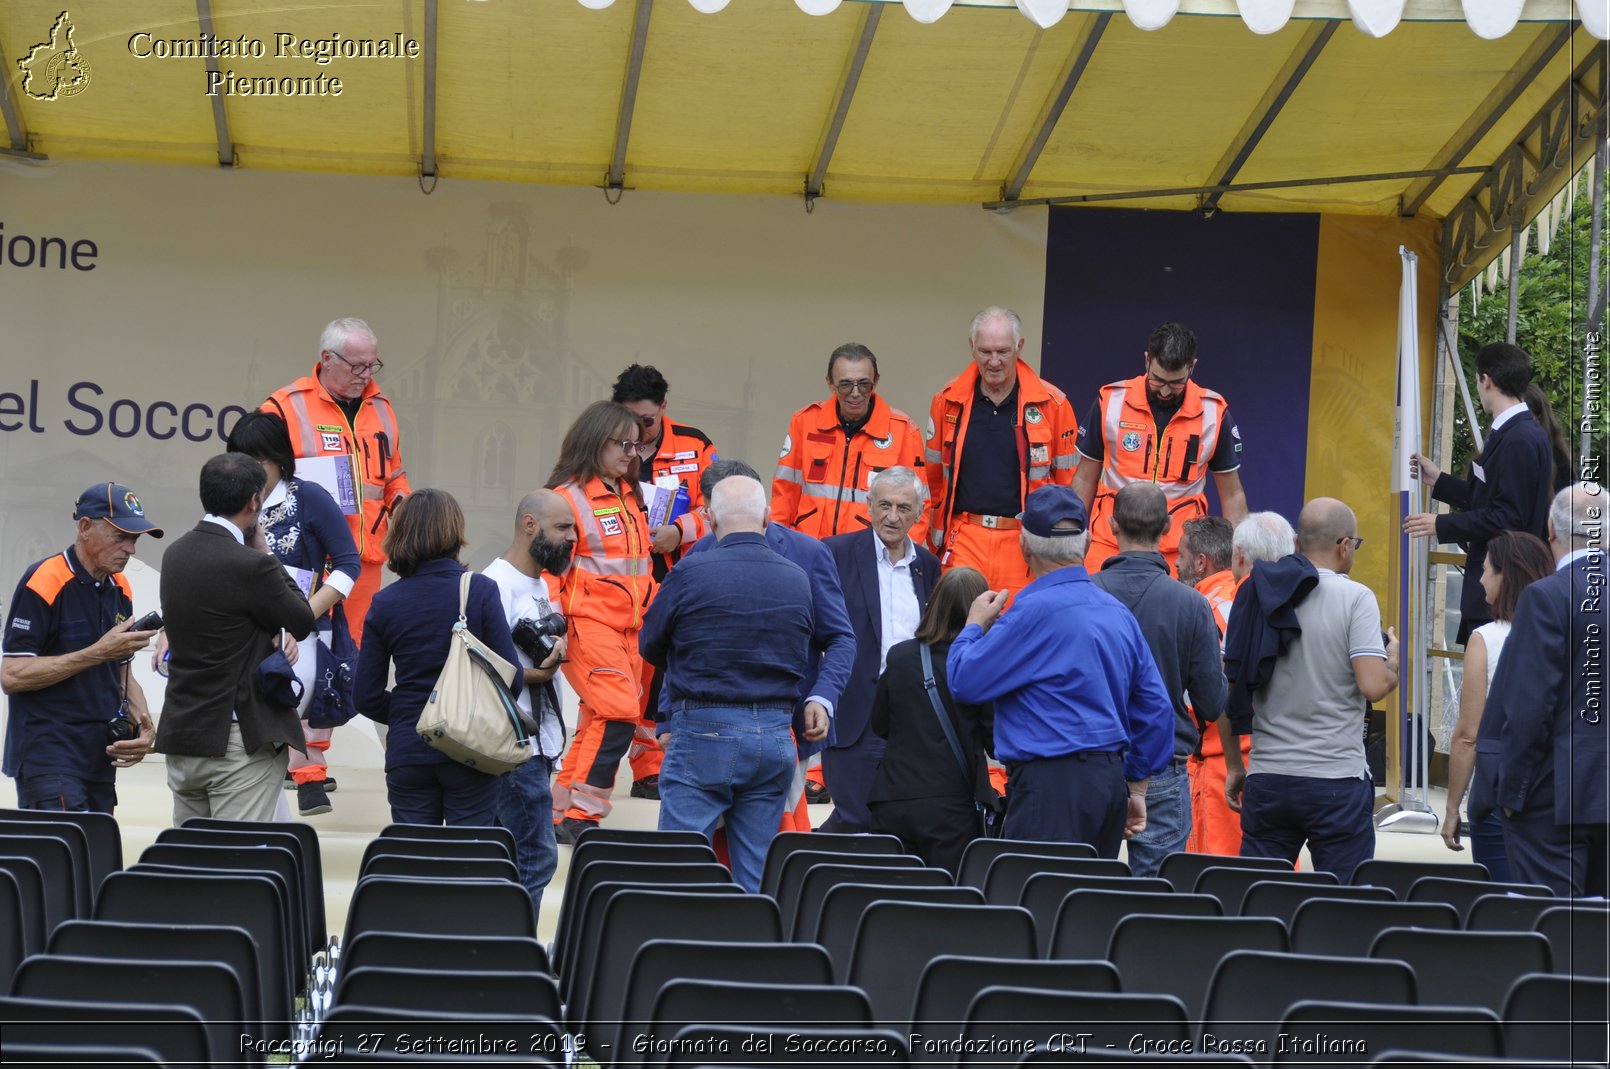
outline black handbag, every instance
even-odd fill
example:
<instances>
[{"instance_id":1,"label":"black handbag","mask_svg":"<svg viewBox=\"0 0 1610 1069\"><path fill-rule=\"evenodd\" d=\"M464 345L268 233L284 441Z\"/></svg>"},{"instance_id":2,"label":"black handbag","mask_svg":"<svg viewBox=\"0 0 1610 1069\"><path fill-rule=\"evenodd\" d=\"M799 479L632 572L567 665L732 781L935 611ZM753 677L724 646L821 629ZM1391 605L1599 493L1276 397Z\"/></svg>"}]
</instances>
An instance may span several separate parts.
<instances>
[{"instance_id":1,"label":"black handbag","mask_svg":"<svg viewBox=\"0 0 1610 1069\"><path fill-rule=\"evenodd\" d=\"M353 685L359 647L353 641L343 606L337 603L331 610L331 626L328 646L322 639L319 632L315 632L315 672L312 697L304 717L310 727L323 729L339 727L353 719L357 712L353 703Z\"/></svg>"},{"instance_id":2,"label":"black handbag","mask_svg":"<svg viewBox=\"0 0 1610 1069\"><path fill-rule=\"evenodd\" d=\"M988 782L982 763L975 769L969 766L949 714L937 690L930 645L918 642L924 678L924 686L938 720L964 778L976 776L974 804L979 814L984 837L1002 838L1004 824L1005 800Z\"/></svg>"}]
</instances>

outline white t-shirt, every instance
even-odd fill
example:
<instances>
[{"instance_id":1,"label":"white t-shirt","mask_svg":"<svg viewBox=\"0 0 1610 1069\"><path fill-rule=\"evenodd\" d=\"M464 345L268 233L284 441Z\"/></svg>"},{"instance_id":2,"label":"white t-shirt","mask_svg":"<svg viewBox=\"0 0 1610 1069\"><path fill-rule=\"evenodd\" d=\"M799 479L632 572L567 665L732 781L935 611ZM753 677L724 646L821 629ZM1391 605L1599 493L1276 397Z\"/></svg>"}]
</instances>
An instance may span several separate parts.
<instances>
[{"instance_id":1,"label":"white t-shirt","mask_svg":"<svg viewBox=\"0 0 1610 1069\"><path fill-rule=\"evenodd\" d=\"M504 612L511 629L522 619L538 620L554 610L549 598L547 585L541 577L529 577L499 556L483 570L483 574L495 581L499 589ZM539 751L551 757L556 757L564 747L563 731L557 716L551 714L543 717L540 723ZM529 715L533 713L531 701L531 684L522 689L518 701L520 708ZM520 665L527 670L536 667L523 651L517 651Z\"/></svg>"}]
</instances>

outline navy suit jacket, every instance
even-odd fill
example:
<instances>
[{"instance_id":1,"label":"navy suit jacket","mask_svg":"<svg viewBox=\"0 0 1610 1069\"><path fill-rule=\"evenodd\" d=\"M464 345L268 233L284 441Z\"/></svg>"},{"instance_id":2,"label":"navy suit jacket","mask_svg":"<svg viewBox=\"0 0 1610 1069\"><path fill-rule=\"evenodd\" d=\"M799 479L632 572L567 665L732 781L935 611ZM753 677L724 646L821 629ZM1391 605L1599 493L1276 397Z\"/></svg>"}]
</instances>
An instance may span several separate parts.
<instances>
[{"instance_id":1,"label":"navy suit jacket","mask_svg":"<svg viewBox=\"0 0 1610 1069\"><path fill-rule=\"evenodd\" d=\"M1491 686L1477 741L1496 750L1496 774L1481 785L1494 796L1480 799L1483 814L1492 808L1549 811L1558 825L1610 823L1610 764L1607 758L1606 686L1607 644L1610 640L1610 599L1606 595L1606 556L1596 550L1523 590ZM1478 798L1472 781L1472 819L1478 819Z\"/></svg>"},{"instance_id":2,"label":"navy suit jacket","mask_svg":"<svg viewBox=\"0 0 1610 1069\"><path fill-rule=\"evenodd\" d=\"M1472 464L1472 472L1464 481L1443 472L1434 485L1431 496L1462 511L1437 516L1435 533L1439 542L1458 542L1466 546L1467 560L1461 596L1461 643L1475 626L1492 619L1480 582L1489 540L1503 530L1531 533L1547 542L1547 516L1552 497L1552 459L1547 435L1525 407L1489 437L1480 456Z\"/></svg>"},{"instance_id":3,"label":"navy suit jacket","mask_svg":"<svg viewBox=\"0 0 1610 1069\"><path fill-rule=\"evenodd\" d=\"M855 634L855 658L835 715L829 746L848 747L858 741L868 726L878 680L882 635L882 616L875 548L876 535L871 527L821 540L834 558L844 599ZM925 609L931 592L941 573L938 557L913 541L916 559L910 567L920 613Z\"/></svg>"}]
</instances>

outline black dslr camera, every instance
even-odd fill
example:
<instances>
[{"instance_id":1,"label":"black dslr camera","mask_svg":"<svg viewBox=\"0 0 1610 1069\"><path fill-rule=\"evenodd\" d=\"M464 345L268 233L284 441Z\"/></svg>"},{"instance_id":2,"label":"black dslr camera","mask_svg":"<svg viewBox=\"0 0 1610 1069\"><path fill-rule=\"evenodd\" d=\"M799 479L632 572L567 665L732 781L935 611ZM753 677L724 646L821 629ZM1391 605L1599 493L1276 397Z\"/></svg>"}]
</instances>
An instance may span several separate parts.
<instances>
[{"instance_id":1,"label":"black dslr camera","mask_svg":"<svg viewBox=\"0 0 1610 1069\"><path fill-rule=\"evenodd\" d=\"M119 707L116 714L106 724L106 735L108 744L112 744L136 738L140 735L139 726L125 713L126 702Z\"/></svg>"},{"instance_id":2,"label":"black dslr camera","mask_svg":"<svg viewBox=\"0 0 1610 1069\"><path fill-rule=\"evenodd\" d=\"M568 626L565 618L561 613L553 612L535 620L528 618L521 619L512 630L512 637L516 646L529 657L534 665L542 665L552 654L559 639L565 636Z\"/></svg>"}]
</instances>

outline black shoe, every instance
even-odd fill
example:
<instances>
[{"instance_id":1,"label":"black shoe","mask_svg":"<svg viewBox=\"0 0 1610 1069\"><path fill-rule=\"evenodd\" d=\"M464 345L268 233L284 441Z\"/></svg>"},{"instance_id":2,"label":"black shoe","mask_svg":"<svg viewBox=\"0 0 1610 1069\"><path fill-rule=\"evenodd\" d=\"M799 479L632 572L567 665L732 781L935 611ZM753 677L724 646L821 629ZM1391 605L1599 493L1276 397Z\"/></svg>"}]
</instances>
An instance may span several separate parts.
<instances>
[{"instance_id":1,"label":"black shoe","mask_svg":"<svg viewBox=\"0 0 1610 1069\"><path fill-rule=\"evenodd\" d=\"M660 797L659 786L660 775L656 774L634 781L630 789L630 797L659 801Z\"/></svg>"},{"instance_id":2,"label":"black shoe","mask_svg":"<svg viewBox=\"0 0 1610 1069\"><path fill-rule=\"evenodd\" d=\"M596 826L597 822L584 820L576 818L565 818L555 824L555 836L557 843L564 845L574 845L576 839L579 834L589 828Z\"/></svg>"},{"instance_id":3,"label":"black shoe","mask_svg":"<svg viewBox=\"0 0 1610 1069\"><path fill-rule=\"evenodd\" d=\"M331 812L333 808L328 798L324 784L319 781L311 781L298 785L298 809L301 816L312 816Z\"/></svg>"},{"instance_id":4,"label":"black shoe","mask_svg":"<svg viewBox=\"0 0 1610 1069\"><path fill-rule=\"evenodd\" d=\"M808 804L828 804L832 802L831 794L825 784L818 784L814 780L806 779L804 790L805 798Z\"/></svg>"},{"instance_id":5,"label":"black shoe","mask_svg":"<svg viewBox=\"0 0 1610 1069\"><path fill-rule=\"evenodd\" d=\"M337 781L332 777L327 777L320 782L326 793L334 793L337 789ZM296 790L299 785L293 777L291 773L287 772L284 780L283 787L286 790Z\"/></svg>"}]
</instances>

